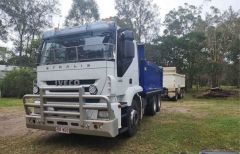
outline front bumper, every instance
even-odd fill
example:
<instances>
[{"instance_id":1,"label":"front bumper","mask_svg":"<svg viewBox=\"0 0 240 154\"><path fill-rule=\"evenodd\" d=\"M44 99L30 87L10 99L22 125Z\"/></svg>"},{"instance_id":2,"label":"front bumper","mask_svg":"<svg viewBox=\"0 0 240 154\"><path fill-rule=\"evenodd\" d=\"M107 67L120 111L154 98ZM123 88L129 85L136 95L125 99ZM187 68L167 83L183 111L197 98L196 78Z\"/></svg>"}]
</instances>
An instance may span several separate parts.
<instances>
[{"instance_id":1,"label":"front bumper","mask_svg":"<svg viewBox=\"0 0 240 154\"><path fill-rule=\"evenodd\" d=\"M118 121L113 112L110 101L107 96L97 95L85 95L83 87L67 87L62 88L58 87L49 87L45 88L40 88L40 95L26 95L23 97L23 101L26 114L26 127L30 128L54 131L59 127L68 129L67 133L71 133L91 135L110 137L114 137L118 135ZM108 115L107 119L88 119L88 116L86 114L86 110L92 110L90 109L97 110L103 110L107 111ZM77 88L79 91L79 95L56 95L46 94L46 90L54 90L73 89ZM84 98L91 98L95 99L98 98L105 100L106 104L105 106L94 105L90 105L84 102ZM62 98L74 98L79 100L78 102L74 102L68 103L67 102L61 103L52 101L55 97L57 101ZM49 111L48 109L49 107L54 108L56 107L64 109L71 109L74 111L63 111L65 110L57 111ZM30 108L39 109L39 113L38 114L31 112ZM48 98L51 98L51 103L47 102ZM37 99L40 103L38 104L34 103Z\"/></svg>"},{"instance_id":2,"label":"front bumper","mask_svg":"<svg viewBox=\"0 0 240 154\"><path fill-rule=\"evenodd\" d=\"M56 128L60 126L63 127L67 128L69 129L69 133L81 134L99 136L110 137L114 137L118 135L118 123L117 119L107 121L95 120L85 120L84 123L81 124L78 120L71 119L53 118L45 118L45 120L42 124L41 119L41 118L37 116L26 116L26 124L27 128L39 129L44 130L52 131L56 131Z\"/></svg>"}]
</instances>

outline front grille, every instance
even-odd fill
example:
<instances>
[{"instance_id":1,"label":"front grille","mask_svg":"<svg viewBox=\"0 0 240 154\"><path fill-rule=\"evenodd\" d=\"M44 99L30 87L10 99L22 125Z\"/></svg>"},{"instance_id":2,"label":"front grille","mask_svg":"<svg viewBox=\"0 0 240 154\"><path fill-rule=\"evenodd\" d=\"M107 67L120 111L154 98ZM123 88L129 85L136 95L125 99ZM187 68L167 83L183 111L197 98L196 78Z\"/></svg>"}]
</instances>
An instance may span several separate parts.
<instances>
[{"instance_id":1,"label":"front grille","mask_svg":"<svg viewBox=\"0 0 240 154\"><path fill-rule=\"evenodd\" d=\"M60 102L58 103L65 102L74 103L79 102L79 99L77 98L48 98L44 100L47 100L45 101L52 102ZM87 103L99 103L100 101L100 99L85 99L83 100Z\"/></svg>"},{"instance_id":2,"label":"front grille","mask_svg":"<svg viewBox=\"0 0 240 154\"><path fill-rule=\"evenodd\" d=\"M63 92L67 93L68 92L77 93L80 91L78 90L49 90L49 92ZM86 92L89 92L89 87L84 87L84 91Z\"/></svg>"}]
</instances>

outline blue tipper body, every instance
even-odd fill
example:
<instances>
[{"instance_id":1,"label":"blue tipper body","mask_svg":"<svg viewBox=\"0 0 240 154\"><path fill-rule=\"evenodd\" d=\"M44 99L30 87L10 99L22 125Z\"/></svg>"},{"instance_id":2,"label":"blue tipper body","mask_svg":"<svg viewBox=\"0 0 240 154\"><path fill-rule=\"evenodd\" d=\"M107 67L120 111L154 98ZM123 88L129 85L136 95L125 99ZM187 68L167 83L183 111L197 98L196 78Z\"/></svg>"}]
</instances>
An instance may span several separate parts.
<instances>
[{"instance_id":1,"label":"blue tipper body","mask_svg":"<svg viewBox=\"0 0 240 154\"><path fill-rule=\"evenodd\" d=\"M146 61L145 56L144 46L145 45L141 44L139 45L138 46L139 67L139 71L140 69L139 75L140 73L139 78L140 85L143 89L143 93L145 94L150 93L154 91L158 91L158 90L162 91L163 87L163 69L158 67L158 66L148 61Z\"/></svg>"}]
</instances>

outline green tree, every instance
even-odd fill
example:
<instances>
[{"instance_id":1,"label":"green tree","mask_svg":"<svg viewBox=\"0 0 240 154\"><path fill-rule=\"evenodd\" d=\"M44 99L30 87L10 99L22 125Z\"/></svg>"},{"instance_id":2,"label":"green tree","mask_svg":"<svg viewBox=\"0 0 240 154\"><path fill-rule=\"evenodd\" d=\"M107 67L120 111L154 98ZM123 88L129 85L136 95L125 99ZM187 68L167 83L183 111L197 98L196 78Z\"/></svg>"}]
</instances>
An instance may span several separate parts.
<instances>
[{"instance_id":1,"label":"green tree","mask_svg":"<svg viewBox=\"0 0 240 154\"><path fill-rule=\"evenodd\" d=\"M183 57L183 72L186 72L187 78L187 86L190 88L192 88L193 84L199 85L201 75L202 75L205 70L204 68L205 68L207 56L208 56L204 48L205 46L205 38L206 40L204 33L200 32L195 32L193 31L184 36L185 37L179 38L182 40L181 47L183 51L182 53Z\"/></svg>"},{"instance_id":2,"label":"green tree","mask_svg":"<svg viewBox=\"0 0 240 154\"><path fill-rule=\"evenodd\" d=\"M136 37L137 41L149 42L154 38L156 38L159 34L160 24L160 20L158 19L159 13L158 15L158 10L159 10L156 4L153 4L152 0L115 0L116 5L115 7L117 11L117 16L119 20L123 21L124 24L127 25L131 26L132 29L135 30Z\"/></svg>"},{"instance_id":3,"label":"green tree","mask_svg":"<svg viewBox=\"0 0 240 154\"><path fill-rule=\"evenodd\" d=\"M89 23L94 21L99 20L99 15L98 6L95 0L73 0L73 3L68 15L66 18L65 23L66 26L75 26L82 25L86 23Z\"/></svg>"},{"instance_id":4,"label":"green tree","mask_svg":"<svg viewBox=\"0 0 240 154\"><path fill-rule=\"evenodd\" d=\"M4 63L7 61L8 52L7 48L3 47L0 47L0 62L1 60L3 64Z\"/></svg>"},{"instance_id":5,"label":"green tree","mask_svg":"<svg viewBox=\"0 0 240 154\"><path fill-rule=\"evenodd\" d=\"M36 66L36 62L35 58L32 58L28 56L24 55L22 56L12 56L9 60L8 58L7 64L16 66L27 67L34 67Z\"/></svg>"},{"instance_id":6,"label":"green tree","mask_svg":"<svg viewBox=\"0 0 240 154\"><path fill-rule=\"evenodd\" d=\"M40 39L35 39L31 41L31 42L25 50L25 51L27 55L28 56L33 59L36 60L36 55L37 57L36 53L37 55L37 50L39 49L41 41Z\"/></svg>"},{"instance_id":7,"label":"green tree","mask_svg":"<svg viewBox=\"0 0 240 154\"><path fill-rule=\"evenodd\" d=\"M19 98L26 94L32 93L33 80L35 79L35 73L30 69L23 68L19 69L16 69L7 73L2 82L1 85L2 92L2 96L7 97L19 97Z\"/></svg>"},{"instance_id":8,"label":"green tree","mask_svg":"<svg viewBox=\"0 0 240 154\"><path fill-rule=\"evenodd\" d=\"M165 17L164 24L167 28L165 31L166 35L167 34L178 36L183 36L189 33L194 30L196 30L196 28L198 25L199 21L201 21L201 7L197 7L193 5L189 5L188 3L185 3L184 6L179 6L177 10L175 9L171 10Z\"/></svg>"},{"instance_id":9,"label":"green tree","mask_svg":"<svg viewBox=\"0 0 240 154\"><path fill-rule=\"evenodd\" d=\"M205 29L205 23L200 16L201 12L201 7L196 7L196 6L185 3L184 6L179 6L177 10L175 9L172 10L166 15L164 23L167 28L164 32L164 36L159 48L162 52L163 50L167 56L165 60L167 62L167 66L176 66L178 71L187 75L187 86L192 89L193 84L199 82L200 76L200 72L202 72L204 67L204 60L206 60L206 53L204 49L205 45L205 33L203 32Z\"/></svg>"},{"instance_id":10,"label":"green tree","mask_svg":"<svg viewBox=\"0 0 240 154\"><path fill-rule=\"evenodd\" d=\"M233 11L231 7L223 13L217 8L213 7L211 7L211 11L210 15L209 12L206 17L206 21L207 25L205 34L207 38L207 50L209 54L209 59L211 67L208 68L210 68L209 72L211 76L211 83L212 87L220 86L222 77L224 72L222 68L226 65L226 61L227 55L232 55L231 53L235 54L237 55L232 57L233 59L229 58L230 62L234 62L234 67L239 64L238 59L239 52L238 48L235 43L239 41L239 29L240 27L238 22L239 18L239 13ZM238 54L235 53L237 50ZM236 69L236 73L238 72Z\"/></svg>"},{"instance_id":11,"label":"green tree","mask_svg":"<svg viewBox=\"0 0 240 154\"><path fill-rule=\"evenodd\" d=\"M49 26L50 25L51 17L57 10L56 8L58 4L56 0L33 0L35 1L29 0L2 0L0 1L0 5L1 17L3 18L7 21L10 28L13 28L17 35L17 36L13 38L14 42L14 44L16 47L16 51L19 52L19 56L22 56L26 45L27 45L28 40L33 40L36 35L39 34L42 29Z\"/></svg>"},{"instance_id":12,"label":"green tree","mask_svg":"<svg viewBox=\"0 0 240 154\"><path fill-rule=\"evenodd\" d=\"M0 18L0 40L5 41L7 40L7 34L6 25L4 25L2 20Z\"/></svg>"},{"instance_id":13,"label":"green tree","mask_svg":"<svg viewBox=\"0 0 240 154\"><path fill-rule=\"evenodd\" d=\"M162 36L157 39L153 40L154 44L147 44L147 46L146 51L147 51L146 55L149 60L153 61L159 65L166 67L169 66L175 66L179 69L182 70L181 65L182 67L182 60L181 58L183 57L180 49L179 46L180 41L178 37L172 35L168 35L166 36Z\"/></svg>"},{"instance_id":14,"label":"green tree","mask_svg":"<svg viewBox=\"0 0 240 154\"><path fill-rule=\"evenodd\" d=\"M199 32L195 32L193 31L182 37L179 37L171 35L167 35L157 38L159 39L154 40L154 45L150 44L147 45L147 54L146 54L148 58L149 59L157 63L158 65L166 67L176 67L179 73L183 73L187 75L187 84L188 88L192 88L193 84L199 82L199 79L204 70L204 66L207 55L204 49L205 45L205 37L204 33Z\"/></svg>"}]
</instances>

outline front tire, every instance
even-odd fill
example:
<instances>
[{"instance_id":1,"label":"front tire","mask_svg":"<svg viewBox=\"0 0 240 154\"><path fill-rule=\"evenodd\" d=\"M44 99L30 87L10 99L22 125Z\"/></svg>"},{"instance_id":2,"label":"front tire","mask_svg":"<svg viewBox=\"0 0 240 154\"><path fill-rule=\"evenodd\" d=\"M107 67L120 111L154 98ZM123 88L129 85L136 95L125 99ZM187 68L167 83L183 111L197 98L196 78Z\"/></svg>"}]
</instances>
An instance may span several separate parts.
<instances>
[{"instance_id":1,"label":"front tire","mask_svg":"<svg viewBox=\"0 0 240 154\"><path fill-rule=\"evenodd\" d=\"M126 133L127 136L130 137L134 136L136 134L140 121L140 115L141 117L140 113L141 115L140 111L141 112L140 108L139 104L140 105L136 98L134 98L132 102L132 106L130 108L129 106L127 121L127 125L128 129Z\"/></svg>"}]
</instances>

